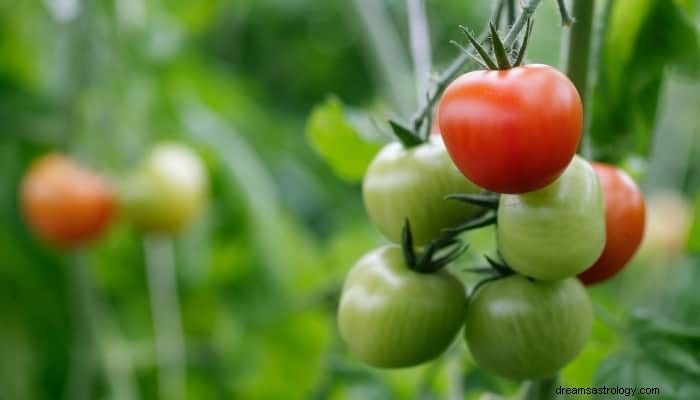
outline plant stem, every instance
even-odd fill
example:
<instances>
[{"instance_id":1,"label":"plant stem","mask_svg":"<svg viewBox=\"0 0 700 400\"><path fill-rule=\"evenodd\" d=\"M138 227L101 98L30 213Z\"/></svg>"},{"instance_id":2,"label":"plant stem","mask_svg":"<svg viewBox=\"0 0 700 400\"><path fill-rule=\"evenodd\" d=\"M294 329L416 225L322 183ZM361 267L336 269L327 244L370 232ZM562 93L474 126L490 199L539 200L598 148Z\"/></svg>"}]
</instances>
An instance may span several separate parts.
<instances>
[{"instance_id":1,"label":"plant stem","mask_svg":"<svg viewBox=\"0 0 700 400\"><path fill-rule=\"evenodd\" d=\"M417 95L417 103L419 107L423 105L426 100L425 95L427 94L429 77L432 66L432 61L430 35L429 30L425 7L425 0L406 0L409 24L411 52L413 61Z\"/></svg>"},{"instance_id":2,"label":"plant stem","mask_svg":"<svg viewBox=\"0 0 700 400\"><path fill-rule=\"evenodd\" d=\"M186 362L185 343L180 315L176 278L173 244L171 238L166 236L150 235L144 238L144 244L148 284L149 288L159 375L159 397L164 400L176 400L185 398L185 368Z\"/></svg>"},{"instance_id":3,"label":"plant stem","mask_svg":"<svg viewBox=\"0 0 700 400\"><path fill-rule=\"evenodd\" d=\"M564 28L565 35L562 45L562 63L564 70L578 90L583 104L584 114L584 125L582 134L582 138L579 150L588 154L588 130L590 109L589 108L589 80L590 60L593 26L594 6L595 2L591 0L572 0L572 5L573 15L576 22L569 27Z\"/></svg>"},{"instance_id":4,"label":"plant stem","mask_svg":"<svg viewBox=\"0 0 700 400\"><path fill-rule=\"evenodd\" d=\"M426 104L417 111L413 116L411 120L411 127L415 129L419 127L420 123L432 110L444 90L448 85L457 75L470 59L477 56L476 52L472 51L470 55L462 53L440 74L436 82L433 90L429 95ZM506 47L511 46L515 41L518 35L525 26L529 18L533 15L541 0L528 0L522 7L522 11L511 28L508 32L503 42ZM479 37L482 41L488 34L488 29L485 29Z\"/></svg>"},{"instance_id":5,"label":"plant stem","mask_svg":"<svg viewBox=\"0 0 700 400\"><path fill-rule=\"evenodd\" d=\"M95 377L95 364L99 361L104 371L112 399L119 400L130 400L138 398L137 390L132 375L130 360L126 360L122 357L115 357L107 351L109 342L122 342L116 329L108 330L111 323L99 306L99 302L92 284L85 250L79 249L72 254L70 268L71 290L73 297L73 315L75 319L76 329L75 335L77 339L73 353L67 390L67 398L79 400L92 398L92 384Z\"/></svg>"},{"instance_id":6,"label":"plant stem","mask_svg":"<svg viewBox=\"0 0 700 400\"><path fill-rule=\"evenodd\" d=\"M518 399L521 400L556 400L562 397L556 394L556 389L559 383L558 380L558 376L553 376L555 377L534 381L528 381L522 384L520 393Z\"/></svg>"},{"instance_id":7,"label":"plant stem","mask_svg":"<svg viewBox=\"0 0 700 400\"><path fill-rule=\"evenodd\" d=\"M73 348L71 356L71 361L66 389L66 398L77 400L87 400L92 398L92 386L95 375L95 345L93 332L90 288L89 277L84 256L81 250L77 250L72 256L69 268L73 311L72 312L75 327Z\"/></svg>"},{"instance_id":8,"label":"plant stem","mask_svg":"<svg viewBox=\"0 0 700 400\"><path fill-rule=\"evenodd\" d=\"M568 11L567 5L566 4L566 0L557 0L557 3L560 15L562 26L569 26L575 22L574 18L571 17Z\"/></svg>"},{"instance_id":9,"label":"plant stem","mask_svg":"<svg viewBox=\"0 0 700 400\"><path fill-rule=\"evenodd\" d=\"M516 16L516 8L515 6L516 0L506 0L505 3L506 3L507 17L507 25L510 26L515 22Z\"/></svg>"}]
</instances>

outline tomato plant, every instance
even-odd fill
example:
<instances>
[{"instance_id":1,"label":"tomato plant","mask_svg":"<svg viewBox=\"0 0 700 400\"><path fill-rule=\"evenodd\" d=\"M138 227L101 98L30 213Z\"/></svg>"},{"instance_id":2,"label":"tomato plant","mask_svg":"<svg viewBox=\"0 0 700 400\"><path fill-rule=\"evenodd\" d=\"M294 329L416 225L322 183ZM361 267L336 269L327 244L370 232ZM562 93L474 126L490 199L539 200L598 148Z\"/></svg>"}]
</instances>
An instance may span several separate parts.
<instances>
[{"instance_id":1,"label":"tomato plant","mask_svg":"<svg viewBox=\"0 0 700 400\"><path fill-rule=\"evenodd\" d=\"M614 276L623 268L636 252L643 238L645 223L645 203L642 193L635 183L625 172L611 165L599 163L591 163L601 183L605 198L606 244L600 257L592 267L579 274L579 278L584 284L588 285L604 281Z\"/></svg>"},{"instance_id":2,"label":"tomato plant","mask_svg":"<svg viewBox=\"0 0 700 400\"><path fill-rule=\"evenodd\" d=\"M501 255L511 268L520 273L534 278L547 280L560 279L578 274L592 265L599 257L605 244L605 211L604 196L597 175L589 163L577 155L559 179L549 186L534 192L518 195L502 195L498 211L497 239Z\"/></svg>"},{"instance_id":3,"label":"tomato plant","mask_svg":"<svg viewBox=\"0 0 700 400\"><path fill-rule=\"evenodd\" d=\"M341 335L352 352L369 365L386 368L408 367L428 361L438 356L450 345L463 323L466 300L465 289L457 279L444 269L431 273L422 273L411 270L405 262L401 248L393 244L372 251L360 259L348 274L341 296L338 312L338 322Z\"/></svg>"},{"instance_id":4,"label":"tomato plant","mask_svg":"<svg viewBox=\"0 0 700 400\"><path fill-rule=\"evenodd\" d=\"M363 183L363 196L366 208L371 220L387 238L398 243L401 238L401 231L406 218L410 222L416 245L422 245L439 236L441 230L461 223L473 215L478 210L473 206L454 201L446 200L445 196L456 193L477 193L480 189L463 176L456 168L450 159L439 135L433 135L427 143L406 149L398 142L390 143L380 151L368 168Z\"/></svg>"},{"instance_id":5,"label":"tomato plant","mask_svg":"<svg viewBox=\"0 0 700 400\"><path fill-rule=\"evenodd\" d=\"M20 199L23 212L28 225L41 238L53 244L61 246L78 246L96 237L107 227L115 212L115 202L112 190L108 182L98 174L77 164L66 156L54 153L43 156L33 163L22 181Z\"/></svg>"},{"instance_id":6,"label":"tomato plant","mask_svg":"<svg viewBox=\"0 0 700 400\"><path fill-rule=\"evenodd\" d=\"M143 164L129 176L123 188L122 193L125 210L131 221L138 227L146 231L165 232L174 232L183 228L204 206L206 202L208 185L205 167L199 157L189 148L179 143L161 143L154 147Z\"/></svg>"},{"instance_id":7,"label":"tomato plant","mask_svg":"<svg viewBox=\"0 0 700 400\"><path fill-rule=\"evenodd\" d=\"M517 274L485 284L477 290L468 303L465 322L465 337L470 350L478 365L494 374L514 380L542 379L550 377L577 356L589 339L592 326L592 307L584 287L574 278L555 281L536 281Z\"/></svg>"},{"instance_id":8,"label":"tomato plant","mask_svg":"<svg viewBox=\"0 0 700 400\"><path fill-rule=\"evenodd\" d=\"M450 155L457 166L471 181L488 190L501 193L523 193L539 189L553 182L565 169L574 155L580 138L582 125L582 105L578 92L567 76L550 66L532 64L504 70L484 70L469 72L458 78L449 85L441 98L438 110L439 127Z\"/></svg>"}]
</instances>

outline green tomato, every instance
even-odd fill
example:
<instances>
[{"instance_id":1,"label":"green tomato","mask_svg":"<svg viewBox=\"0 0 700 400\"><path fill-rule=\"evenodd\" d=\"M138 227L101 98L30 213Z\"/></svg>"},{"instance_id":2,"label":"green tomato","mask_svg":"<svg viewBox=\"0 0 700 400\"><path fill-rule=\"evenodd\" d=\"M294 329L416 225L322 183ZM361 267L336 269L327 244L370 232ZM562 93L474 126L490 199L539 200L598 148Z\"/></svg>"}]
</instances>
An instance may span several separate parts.
<instances>
[{"instance_id":1,"label":"green tomato","mask_svg":"<svg viewBox=\"0 0 700 400\"><path fill-rule=\"evenodd\" d=\"M122 201L126 214L135 225L144 231L172 233L182 229L206 205L208 182L205 168L199 157L189 148L179 143L163 143L156 145L145 161L127 180L122 191Z\"/></svg>"},{"instance_id":2,"label":"green tomato","mask_svg":"<svg viewBox=\"0 0 700 400\"><path fill-rule=\"evenodd\" d=\"M587 161L576 156L559 179L552 184L540 190L520 195L502 195L498 211L497 238L500 252L503 258L512 269L524 275L543 280L554 280L576 275L593 265L600 255L605 245L605 208L604 195L595 171Z\"/></svg>"},{"instance_id":3,"label":"green tomato","mask_svg":"<svg viewBox=\"0 0 700 400\"><path fill-rule=\"evenodd\" d=\"M374 159L368 168L363 183L363 196L365 205L371 220L387 238L396 243L400 242L402 229L405 219L409 220L415 245L420 246L439 236L442 229L458 225L464 222L476 213L477 207L453 200L445 200L446 195L458 193L479 193L480 189L464 177L453 164L439 135L432 135L430 142L407 149L399 143L391 143L384 147Z\"/></svg>"},{"instance_id":4,"label":"green tomato","mask_svg":"<svg viewBox=\"0 0 700 400\"><path fill-rule=\"evenodd\" d=\"M383 368L397 368L413 366L436 358L451 344L463 323L466 301L465 290L462 284L445 269L429 274L417 273L407 267L400 246L388 245L368 253L357 262L350 272L345 283L339 304L338 319L340 333L350 350L368 365Z\"/></svg>"},{"instance_id":5,"label":"green tomato","mask_svg":"<svg viewBox=\"0 0 700 400\"><path fill-rule=\"evenodd\" d=\"M592 326L592 308L588 295L581 283L575 277L557 281L535 281L520 275L514 275L488 283L479 289L468 302L465 324L465 338L476 363L493 374L515 380L543 379L552 376L577 356L590 338Z\"/></svg>"}]
</instances>

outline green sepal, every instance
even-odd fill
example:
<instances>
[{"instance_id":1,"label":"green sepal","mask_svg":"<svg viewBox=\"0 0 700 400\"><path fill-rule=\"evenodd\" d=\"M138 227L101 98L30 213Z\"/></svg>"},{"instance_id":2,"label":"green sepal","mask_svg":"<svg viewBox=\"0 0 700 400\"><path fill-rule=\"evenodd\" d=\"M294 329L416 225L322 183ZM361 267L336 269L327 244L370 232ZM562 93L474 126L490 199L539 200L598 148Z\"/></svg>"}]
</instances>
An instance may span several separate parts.
<instances>
[{"instance_id":1,"label":"green sepal","mask_svg":"<svg viewBox=\"0 0 700 400\"><path fill-rule=\"evenodd\" d=\"M480 56L489 69L498 69L497 64L492 60L487 51L469 31L466 27L460 25L459 27Z\"/></svg>"},{"instance_id":2,"label":"green sepal","mask_svg":"<svg viewBox=\"0 0 700 400\"><path fill-rule=\"evenodd\" d=\"M504 45L499 36L496 27L491 21L489 24L491 34L491 38L492 48L498 65L498 69L504 70L506 69L510 69L511 65L506 51Z\"/></svg>"},{"instance_id":3,"label":"green sepal","mask_svg":"<svg viewBox=\"0 0 700 400\"><path fill-rule=\"evenodd\" d=\"M409 129L405 127L401 124L393 120L389 120L389 123L396 138L402 143L405 148L409 148L417 146L425 142L421 138Z\"/></svg>"}]
</instances>

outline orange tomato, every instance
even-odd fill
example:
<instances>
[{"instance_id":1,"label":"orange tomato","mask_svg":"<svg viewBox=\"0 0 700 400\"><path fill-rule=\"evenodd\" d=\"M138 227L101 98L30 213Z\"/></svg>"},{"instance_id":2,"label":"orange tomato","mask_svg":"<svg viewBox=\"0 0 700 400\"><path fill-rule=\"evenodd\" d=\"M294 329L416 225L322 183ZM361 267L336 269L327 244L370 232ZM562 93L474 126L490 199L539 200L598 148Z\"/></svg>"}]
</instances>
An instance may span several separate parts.
<instances>
[{"instance_id":1,"label":"orange tomato","mask_svg":"<svg viewBox=\"0 0 700 400\"><path fill-rule=\"evenodd\" d=\"M589 285L604 281L616 275L629 261L638 249L644 235L646 214L644 198L636 183L623 171L613 166L600 163L592 163L601 183L605 195L606 213L606 243L603 252L594 265L582 273L578 277L584 284Z\"/></svg>"},{"instance_id":2,"label":"orange tomato","mask_svg":"<svg viewBox=\"0 0 700 400\"><path fill-rule=\"evenodd\" d=\"M63 155L53 153L44 156L35 161L24 177L20 191L20 200L25 220L33 232L42 239L52 244L62 247L73 247L84 243L97 237L108 225L115 212L115 203L113 191L107 181L98 174L82 167Z\"/></svg>"}]
</instances>

